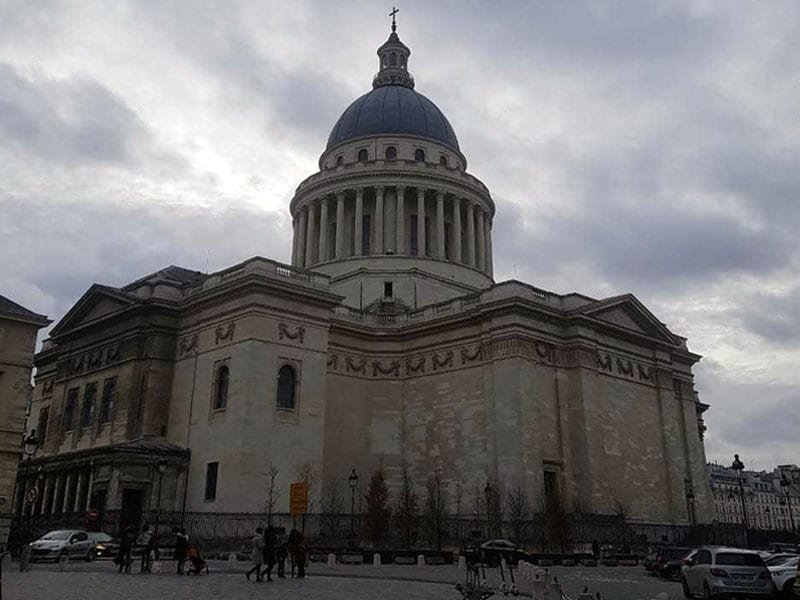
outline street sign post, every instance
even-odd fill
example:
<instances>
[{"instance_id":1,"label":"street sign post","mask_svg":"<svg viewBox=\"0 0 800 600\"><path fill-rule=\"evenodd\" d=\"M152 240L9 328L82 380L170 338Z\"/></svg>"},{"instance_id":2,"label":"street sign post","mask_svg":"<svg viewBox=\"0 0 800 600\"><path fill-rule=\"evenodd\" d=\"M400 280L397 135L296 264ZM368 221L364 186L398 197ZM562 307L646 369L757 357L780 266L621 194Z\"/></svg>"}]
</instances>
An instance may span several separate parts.
<instances>
[{"instance_id":1,"label":"street sign post","mask_svg":"<svg viewBox=\"0 0 800 600\"><path fill-rule=\"evenodd\" d=\"M294 516L307 514L308 509L308 484L305 482L290 483L290 514Z\"/></svg>"}]
</instances>

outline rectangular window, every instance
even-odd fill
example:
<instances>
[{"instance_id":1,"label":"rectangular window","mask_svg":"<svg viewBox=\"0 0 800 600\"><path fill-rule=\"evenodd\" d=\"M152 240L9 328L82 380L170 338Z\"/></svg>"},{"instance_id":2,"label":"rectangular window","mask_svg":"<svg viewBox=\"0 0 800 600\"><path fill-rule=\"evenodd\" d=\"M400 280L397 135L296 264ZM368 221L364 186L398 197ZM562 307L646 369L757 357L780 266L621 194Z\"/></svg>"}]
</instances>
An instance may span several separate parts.
<instances>
[{"instance_id":1,"label":"rectangular window","mask_svg":"<svg viewBox=\"0 0 800 600\"><path fill-rule=\"evenodd\" d=\"M370 255L371 239L371 215L363 215L362 226L362 246L361 251L362 255Z\"/></svg>"},{"instance_id":2,"label":"rectangular window","mask_svg":"<svg viewBox=\"0 0 800 600\"><path fill-rule=\"evenodd\" d=\"M64 409L63 420L63 427L64 431L68 431L72 430L74 423L74 419L78 396L79 388L73 388L67 391L67 397Z\"/></svg>"},{"instance_id":3,"label":"rectangular window","mask_svg":"<svg viewBox=\"0 0 800 600\"><path fill-rule=\"evenodd\" d=\"M49 420L49 407L45 407L39 410L37 429L37 438L39 442L39 447L43 446L46 438L48 422Z\"/></svg>"},{"instance_id":4,"label":"rectangular window","mask_svg":"<svg viewBox=\"0 0 800 600\"><path fill-rule=\"evenodd\" d=\"M393 296L393 283L391 282L384 282L384 297L387 298L392 298Z\"/></svg>"},{"instance_id":5,"label":"rectangular window","mask_svg":"<svg viewBox=\"0 0 800 600\"><path fill-rule=\"evenodd\" d=\"M91 426L93 416L97 392L97 382L86 384L84 391L84 395L81 413L81 427L83 428Z\"/></svg>"},{"instance_id":6,"label":"rectangular window","mask_svg":"<svg viewBox=\"0 0 800 600\"><path fill-rule=\"evenodd\" d=\"M219 462L212 462L207 464L206 478L205 495L205 500L215 500L216 494Z\"/></svg>"},{"instance_id":7,"label":"rectangular window","mask_svg":"<svg viewBox=\"0 0 800 600\"><path fill-rule=\"evenodd\" d=\"M418 255L418 248L417 225L418 221L417 215L410 215L410 221L409 225L410 231L410 242L411 244L410 253L413 257Z\"/></svg>"},{"instance_id":8,"label":"rectangular window","mask_svg":"<svg viewBox=\"0 0 800 600\"><path fill-rule=\"evenodd\" d=\"M115 398L116 384L117 379L114 377L105 380L103 390L99 419L100 424L110 422L112 418Z\"/></svg>"}]
</instances>

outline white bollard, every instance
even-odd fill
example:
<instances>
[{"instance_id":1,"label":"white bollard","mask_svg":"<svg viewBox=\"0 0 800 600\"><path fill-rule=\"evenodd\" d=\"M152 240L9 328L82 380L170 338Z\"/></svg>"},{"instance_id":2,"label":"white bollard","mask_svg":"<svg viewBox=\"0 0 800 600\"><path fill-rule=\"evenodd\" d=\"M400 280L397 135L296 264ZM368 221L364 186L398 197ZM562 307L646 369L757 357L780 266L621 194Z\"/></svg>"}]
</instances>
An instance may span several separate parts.
<instances>
[{"instance_id":1,"label":"white bollard","mask_svg":"<svg viewBox=\"0 0 800 600\"><path fill-rule=\"evenodd\" d=\"M421 554L417 556L417 565L420 566L425 566L425 556Z\"/></svg>"},{"instance_id":2,"label":"white bollard","mask_svg":"<svg viewBox=\"0 0 800 600\"><path fill-rule=\"evenodd\" d=\"M336 555L333 553L329 553L327 557L327 566L331 567L336 565Z\"/></svg>"},{"instance_id":3,"label":"white bollard","mask_svg":"<svg viewBox=\"0 0 800 600\"><path fill-rule=\"evenodd\" d=\"M464 556L459 556L458 563L458 569L462 571L466 571L466 557Z\"/></svg>"},{"instance_id":4,"label":"white bollard","mask_svg":"<svg viewBox=\"0 0 800 600\"><path fill-rule=\"evenodd\" d=\"M68 555L66 554L65 554L59 558L59 571L63 572L64 571L65 571L69 561Z\"/></svg>"},{"instance_id":5,"label":"white bollard","mask_svg":"<svg viewBox=\"0 0 800 600\"><path fill-rule=\"evenodd\" d=\"M236 562L237 560L237 553L234 551L233 551L228 554L228 559L227 557L228 562Z\"/></svg>"},{"instance_id":6,"label":"white bollard","mask_svg":"<svg viewBox=\"0 0 800 600\"><path fill-rule=\"evenodd\" d=\"M379 553L374 553L373 556L373 566L377 567L381 566L381 558Z\"/></svg>"}]
</instances>

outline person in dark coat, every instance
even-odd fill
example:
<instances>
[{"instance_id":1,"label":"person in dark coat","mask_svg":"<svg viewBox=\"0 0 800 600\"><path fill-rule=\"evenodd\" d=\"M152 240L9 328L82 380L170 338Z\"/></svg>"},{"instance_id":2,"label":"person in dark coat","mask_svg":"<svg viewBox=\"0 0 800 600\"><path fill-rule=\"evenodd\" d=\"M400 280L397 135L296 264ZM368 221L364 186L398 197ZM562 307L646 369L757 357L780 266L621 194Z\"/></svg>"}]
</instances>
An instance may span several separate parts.
<instances>
[{"instance_id":1,"label":"person in dark coat","mask_svg":"<svg viewBox=\"0 0 800 600\"><path fill-rule=\"evenodd\" d=\"M276 554L277 572L277 578L285 578L285 564L288 552L287 551L287 544L285 539L282 535L281 538L277 540L275 554Z\"/></svg>"},{"instance_id":2,"label":"person in dark coat","mask_svg":"<svg viewBox=\"0 0 800 600\"><path fill-rule=\"evenodd\" d=\"M599 543L597 539L595 539L592 543L592 554L595 561L599 560L600 556L600 547Z\"/></svg>"},{"instance_id":3,"label":"person in dark coat","mask_svg":"<svg viewBox=\"0 0 800 600\"><path fill-rule=\"evenodd\" d=\"M274 528L270 526L265 529L264 536L263 561L266 567L266 569L261 573L262 578L266 574L266 582L272 582L271 573L275 563L275 555L276 537Z\"/></svg>"},{"instance_id":4,"label":"person in dark coat","mask_svg":"<svg viewBox=\"0 0 800 600\"><path fill-rule=\"evenodd\" d=\"M119 552L115 560L118 565L118 572L131 573L132 553L133 546L136 540L137 528L133 525L128 525L123 531L120 542Z\"/></svg>"},{"instance_id":5,"label":"person in dark coat","mask_svg":"<svg viewBox=\"0 0 800 600\"><path fill-rule=\"evenodd\" d=\"M289 534L288 550L291 558L292 568L292 576L295 577L295 566L297 569L297 578L305 578L305 570L306 552L305 543L302 534L298 531L294 529Z\"/></svg>"},{"instance_id":6,"label":"person in dark coat","mask_svg":"<svg viewBox=\"0 0 800 600\"><path fill-rule=\"evenodd\" d=\"M188 537L186 534L185 529L181 528L173 528L176 535L174 555L177 565L177 574L183 575L184 565L187 559L188 551Z\"/></svg>"}]
</instances>

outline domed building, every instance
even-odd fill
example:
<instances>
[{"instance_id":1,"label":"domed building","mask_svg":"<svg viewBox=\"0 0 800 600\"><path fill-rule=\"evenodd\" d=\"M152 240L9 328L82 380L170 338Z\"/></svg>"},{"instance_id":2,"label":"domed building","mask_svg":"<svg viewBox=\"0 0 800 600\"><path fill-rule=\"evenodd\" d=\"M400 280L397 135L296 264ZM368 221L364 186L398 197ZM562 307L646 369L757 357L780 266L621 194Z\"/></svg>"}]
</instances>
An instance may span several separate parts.
<instances>
[{"instance_id":1,"label":"domed building","mask_svg":"<svg viewBox=\"0 0 800 600\"><path fill-rule=\"evenodd\" d=\"M348 497L358 511L372 473L382 469L395 500L406 479L421 493L432 480L442 487L449 514L464 516L485 535L498 530L509 497L523 498L532 511L575 518L620 516L653 536L653 525L684 528L711 520L713 512L705 466L702 413L707 407L698 400L692 370L699 357L631 294L596 299L577 293L561 295L517 281L494 282L492 228L496 208L488 188L469 172L455 130L439 106L417 91L409 69L410 52L394 30L378 51L379 65L370 90L347 107L331 131L316 172L300 183L290 204L293 227L291 266L259 257L209 275L171 266L121 287L93 284L58 323L36 358L37 378L30 418L41 443L18 487L16 510L41 524L91 518L105 530L146 520L185 524L194 538L206 536L212 520L218 537L230 536L248 515L288 513L290 482L308 483L308 513L349 513Z\"/></svg>"}]
</instances>

